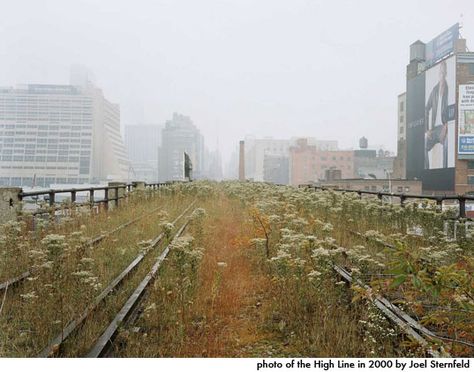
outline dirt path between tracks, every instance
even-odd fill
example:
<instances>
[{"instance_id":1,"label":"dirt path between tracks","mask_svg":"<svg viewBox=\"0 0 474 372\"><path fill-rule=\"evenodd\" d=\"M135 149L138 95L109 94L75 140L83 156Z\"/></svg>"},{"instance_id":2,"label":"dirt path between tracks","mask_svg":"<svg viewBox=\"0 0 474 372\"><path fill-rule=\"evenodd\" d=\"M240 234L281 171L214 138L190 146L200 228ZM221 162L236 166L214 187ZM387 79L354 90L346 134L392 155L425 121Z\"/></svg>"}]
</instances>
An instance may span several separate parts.
<instances>
[{"instance_id":1,"label":"dirt path between tracks","mask_svg":"<svg viewBox=\"0 0 474 372\"><path fill-rule=\"evenodd\" d=\"M179 351L179 356L234 357L242 357L284 355L283 347L272 332L265 329L265 311L270 283L269 278L256 267L254 248L249 244L249 239L253 237L253 229L245 210L236 209L231 205L222 205L215 213L209 215L205 240L207 245L200 271L201 284L196 294L193 309L196 319L201 322L199 327L189 326L186 339ZM232 211L225 214L219 211Z\"/></svg>"}]
</instances>

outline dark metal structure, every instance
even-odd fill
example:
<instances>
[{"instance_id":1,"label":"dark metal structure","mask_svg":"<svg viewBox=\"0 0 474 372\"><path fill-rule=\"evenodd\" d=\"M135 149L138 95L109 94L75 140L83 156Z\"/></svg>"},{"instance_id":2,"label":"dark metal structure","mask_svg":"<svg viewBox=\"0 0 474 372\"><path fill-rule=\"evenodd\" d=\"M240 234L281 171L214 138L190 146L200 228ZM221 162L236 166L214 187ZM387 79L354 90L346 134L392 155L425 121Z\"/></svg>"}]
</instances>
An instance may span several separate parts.
<instances>
[{"instance_id":1,"label":"dark metal structure","mask_svg":"<svg viewBox=\"0 0 474 372\"><path fill-rule=\"evenodd\" d=\"M470 201L474 202L474 196L468 195L445 195L441 196L429 195L422 195L398 193L359 190L345 189L331 188L322 186L306 185L302 186L311 189L325 191L332 191L344 193L355 193L362 197L363 195L374 196L381 200L385 197L399 198L401 206L404 206L405 201L410 200L429 200L436 201L436 204L441 207L444 201L457 201L459 206L459 211L458 218L466 218L466 202Z\"/></svg>"}]
</instances>

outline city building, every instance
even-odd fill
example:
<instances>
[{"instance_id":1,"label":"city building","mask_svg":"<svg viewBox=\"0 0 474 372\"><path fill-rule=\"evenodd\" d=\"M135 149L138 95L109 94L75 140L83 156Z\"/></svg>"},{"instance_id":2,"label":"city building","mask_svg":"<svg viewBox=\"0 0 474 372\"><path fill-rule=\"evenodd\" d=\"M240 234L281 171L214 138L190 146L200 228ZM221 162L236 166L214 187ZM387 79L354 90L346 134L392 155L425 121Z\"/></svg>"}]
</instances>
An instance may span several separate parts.
<instances>
[{"instance_id":1,"label":"city building","mask_svg":"<svg viewBox=\"0 0 474 372\"><path fill-rule=\"evenodd\" d=\"M393 173L395 158L390 153L379 148L379 150L369 149L368 139L366 137L362 137L359 141L359 149L354 151L354 164L355 176L361 178L366 178L381 179L393 177Z\"/></svg>"},{"instance_id":2,"label":"city building","mask_svg":"<svg viewBox=\"0 0 474 372\"><path fill-rule=\"evenodd\" d=\"M270 137L259 139L252 136L246 136L244 141L245 145L245 180L273 182L272 180L276 176L276 172L281 174L276 178L283 180L290 179L289 174L289 166L290 148L297 140L297 138L285 139L275 139ZM308 144L319 151L333 151L337 150L337 141L316 140L315 138L306 138ZM284 175L286 171L286 162L288 162L288 177ZM274 168L278 164L278 171ZM267 164L268 169L265 169L265 164ZM279 184L284 182L275 182Z\"/></svg>"},{"instance_id":3,"label":"city building","mask_svg":"<svg viewBox=\"0 0 474 372\"><path fill-rule=\"evenodd\" d=\"M397 105L397 113L398 111L397 120L398 124L397 129L397 155L394 160L393 169L393 178L406 178L406 93L403 93L398 96Z\"/></svg>"},{"instance_id":4,"label":"city building","mask_svg":"<svg viewBox=\"0 0 474 372\"><path fill-rule=\"evenodd\" d=\"M206 151L206 157L205 164L207 169L204 175L205 178L212 180L220 181L223 179L222 160L220 151L217 149L213 151Z\"/></svg>"},{"instance_id":5,"label":"city building","mask_svg":"<svg viewBox=\"0 0 474 372\"><path fill-rule=\"evenodd\" d=\"M238 180L241 181L245 181L245 143L242 139L239 142L239 149L238 168L239 166L238 173ZM232 161L236 158L232 157L230 162L230 166L229 169L232 165Z\"/></svg>"},{"instance_id":6,"label":"city building","mask_svg":"<svg viewBox=\"0 0 474 372\"><path fill-rule=\"evenodd\" d=\"M392 177L395 157L390 155L390 153L381 149L377 150L371 149L359 149L354 151L354 164L355 176L362 178L373 178L382 179Z\"/></svg>"},{"instance_id":7,"label":"city building","mask_svg":"<svg viewBox=\"0 0 474 372\"><path fill-rule=\"evenodd\" d=\"M119 106L108 101L100 90L88 80L79 85L56 85L34 84L0 88L0 185L21 186L37 186L48 187L53 184L76 184L97 183L103 181L126 181L129 165L120 132L120 111Z\"/></svg>"},{"instance_id":8,"label":"city building","mask_svg":"<svg viewBox=\"0 0 474 372\"><path fill-rule=\"evenodd\" d=\"M260 181L260 182L264 181L264 161L265 155L285 156L288 157L290 144L290 140L269 138L257 139L251 136L247 136L244 141L245 145L245 177L247 180Z\"/></svg>"},{"instance_id":9,"label":"city building","mask_svg":"<svg viewBox=\"0 0 474 372\"><path fill-rule=\"evenodd\" d=\"M175 113L172 119L167 121L161 135L162 142L159 151L159 170L158 177L160 181L180 181L184 180L184 152L188 154L192 163L193 171L193 178L198 179L203 178L205 168L204 159L205 155L204 146L204 139L200 132L189 117Z\"/></svg>"},{"instance_id":10,"label":"city building","mask_svg":"<svg viewBox=\"0 0 474 372\"><path fill-rule=\"evenodd\" d=\"M335 151L339 150L338 146L338 142L335 140L318 140L312 137L306 137L308 145L313 146L319 151ZM292 143L294 144L298 139L299 138L292 138Z\"/></svg>"},{"instance_id":11,"label":"city building","mask_svg":"<svg viewBox=\"0 0 474 372\"><path fill-rule=\"evenodd\" d=\"M325 172L325 180L326 182L331 181L338 180L342 179L342 174L341 170L333 168L329 169L328 168Z\"/></svg>"},{"instance_id":12,"label":"city building","mask_svg":"<svg viewBox=\"0 0 474 372\"><path fill-rule=\"evenodd\" d=\"M350 178L354 177L354 150L322 150L316 145L310 145L307 138L301 138L296 140L295 144L290 147L289 167L290 173L290 185L297 185L315 182L325 177L326 170L331 169L337 169L341 171L341 178Z\"/></svg>"},{"instance_id":13,"label":"city building","mask_svg":"<svg viewBox=\"0 0 474 372\"><path fill-rule=\"evenodd\" d=\"M283 185L289 185L289 157L284 155L276 155L264 154L264 181L276 184Z\"/></svg>"},{"instance_id":14,"label":"city building","mask_svg":"<svg viewBox=\"0 0 474 372\"><path fill-rule=\"evenodd\" d=\"M474 53L467 52L466 40L460 38L459 24L455 24L426 44L418 40L410 46L410 60L406 72L406 178L411 179L422 180L423 192L429 194L460 194L474 192Z\"/></svg>"},{"instance_id":15,"label":"city building","mask_svg":"<svg viewBox=\"0 0 474 372\"><path fill-rule=\"evenodd\" d=\"M147 182L156 182L158 179L158 150L160 145L161 133L162 127L157 125L125 125L125 143L130 163L130 177L135 180L139 180Z\"/></svg>"}]
</instances>

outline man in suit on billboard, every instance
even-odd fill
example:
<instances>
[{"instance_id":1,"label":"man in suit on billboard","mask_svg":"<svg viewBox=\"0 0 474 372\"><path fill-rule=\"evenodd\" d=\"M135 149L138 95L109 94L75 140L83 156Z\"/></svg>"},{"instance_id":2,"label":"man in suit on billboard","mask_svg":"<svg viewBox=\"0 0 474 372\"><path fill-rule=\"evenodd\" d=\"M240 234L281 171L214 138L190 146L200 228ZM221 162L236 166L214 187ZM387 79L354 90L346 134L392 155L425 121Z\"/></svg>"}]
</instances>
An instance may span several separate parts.
<instances>
[{"instance_id":1,"label":"man in suit on billboard","mask_svg":"<svg viewBox=\"0 0 474 372\"><path fill-rule=\"evenodd\" d=\"M440 63L439 70L439 81L432 89L425 107L425 169L430 169L428 154L438 142L443 146L443 168L447 168L448 156L448 143L447 139L448 123L448 87L446 79L447 71L446 61L444 60Z\"/></svg>"}]
</instances>

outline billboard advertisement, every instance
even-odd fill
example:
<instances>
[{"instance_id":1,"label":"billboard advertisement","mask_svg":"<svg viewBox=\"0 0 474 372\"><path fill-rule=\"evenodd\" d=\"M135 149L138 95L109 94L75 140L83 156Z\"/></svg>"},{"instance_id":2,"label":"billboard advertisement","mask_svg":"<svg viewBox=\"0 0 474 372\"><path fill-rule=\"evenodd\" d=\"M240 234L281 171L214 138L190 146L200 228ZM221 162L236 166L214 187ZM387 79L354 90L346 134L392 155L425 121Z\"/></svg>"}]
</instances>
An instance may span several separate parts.
<instances>
[{"instance_id":1,"label":"billboard advertisement","mask_svg":"<svg viewBox=\"0 0 474 372\"><path fill-rule=\"evenodd\" d=\"M426 44L425 52L426 60L426 66L429 67L431 66L441 59L447 56L454 51L455 42L459 37L459 23L457 23L448 29Z\"/></svg>"},{"instance_id":2,"label":"billboard advertisement","mask_svg":"<svg viewBox=\"0 0 474 372\"><path fill-rule=\"evenodd\" d=\"M458 155L474 155L474 84L467 84L465 85L459 85L458 112Z\"/></svg>"},{"instance_id":3,"label":"billboard advertisement","mask_svg":"<svg viewBox=\"0 0 474 372\"><path fill-rule=\"evenodd\" d=\"M424 169L430 169L452 168L455 164L455 122L456 78L455 80L456 70L455 57L451 57L440 62L425 72L426 77L425 82L425 110L424 125L425 129L424 138Z\"/></svg>"}]
</instances>

